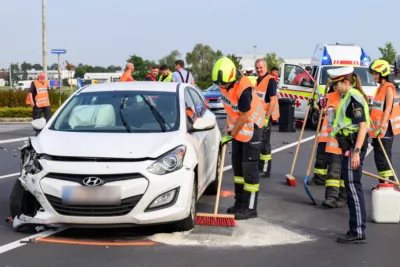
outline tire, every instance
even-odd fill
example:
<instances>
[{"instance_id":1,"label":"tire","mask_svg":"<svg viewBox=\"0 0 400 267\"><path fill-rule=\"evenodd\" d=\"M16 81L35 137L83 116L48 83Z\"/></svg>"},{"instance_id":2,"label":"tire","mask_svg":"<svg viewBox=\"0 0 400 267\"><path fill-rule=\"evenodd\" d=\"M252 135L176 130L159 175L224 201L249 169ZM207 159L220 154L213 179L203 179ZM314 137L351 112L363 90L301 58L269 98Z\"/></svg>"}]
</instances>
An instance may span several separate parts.
<instances>
[{"instance_id":1,"label":"tire","mask_svg":"<svg viewBox=\"0 0 400 267\"><path fill-rule=\"evenodd\" d=\"M19 179L15 181L15 183L10 196L10 201L9 208L11 217L14 218L18 215L19 215L22 209L24 198L25 190L21 183Z\"/></svg>"},{"instance_id":2,"label":"tire","mask_svg":"<svg viewBox=\"0 0 400 267\"><path fill-rule=\"evenodd\" d=\"M206 195L216 195L218 190L219 177L219 173L220 169L222 166L221 161L222 159L221 150L219 150L218 157L217 167L216 169L215 180L211 183L210 184L207 188L205 192Z\"/></svg>"},{"instance_id":3,"label":"tire","mask_svg":"<svg viewBox=\"0 0 400 267\"><path fill-rule=\"evenodd\" d=\"M308 125L311 129L316 130L318 125L319 116L319 112L320 111L312 109L311 113L308 118Z\"/></svg>"},{"instance_id":4,"label":"tire","mask_svg":"<svg viewBox=\"0 0 400 267\"><path fill-rule=\"evenodd\" d=\"M174 231L182 232L184 231L188 231L194 228L195 224L197 209L196 210L197 198L197 188L196 181L193 182L193 187L191 201L191 209L188 217L178 222L173 225Z\"/></svg>"}]
</instances>

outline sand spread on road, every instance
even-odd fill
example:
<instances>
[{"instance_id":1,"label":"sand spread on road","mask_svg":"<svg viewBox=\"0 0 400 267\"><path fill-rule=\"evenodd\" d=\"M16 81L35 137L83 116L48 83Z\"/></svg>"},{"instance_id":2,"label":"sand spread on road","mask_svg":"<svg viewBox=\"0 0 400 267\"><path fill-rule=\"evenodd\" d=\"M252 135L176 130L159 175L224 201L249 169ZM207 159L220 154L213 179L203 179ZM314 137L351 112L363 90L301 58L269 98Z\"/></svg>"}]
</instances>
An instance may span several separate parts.
<instances>
[{"instance_id":1,"label":"sand spread on road","mask_svg":"<svg viewBox=\"0 0 400 267\"><path fill-rule=\"evenodd\" d=\"M300 234L277 225L274 225L258 218L245 221L237 221L237 227L217 227L197 226L189 232L177 232L169 234L156 234L148 238L153 241L170 245L183 246L196 246L219 247L229 247L233 246L254 247L280 245L293 244L312 241L315 239L309 236Z\"/></svg>"}]
</instances>

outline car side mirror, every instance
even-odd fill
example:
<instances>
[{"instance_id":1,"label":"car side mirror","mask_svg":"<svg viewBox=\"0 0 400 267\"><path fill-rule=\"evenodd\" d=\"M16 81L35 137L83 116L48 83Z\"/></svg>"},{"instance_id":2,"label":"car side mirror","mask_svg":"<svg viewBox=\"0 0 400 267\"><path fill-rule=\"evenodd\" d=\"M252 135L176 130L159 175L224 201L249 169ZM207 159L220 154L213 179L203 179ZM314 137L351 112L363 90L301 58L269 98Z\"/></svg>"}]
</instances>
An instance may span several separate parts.
<instances>
[{"instance_id":1,"label":"car side mirror","mask_svg":"<svg viewBox=\"0 0 400 267\"><path fill-rule=\"evenodd\" d=\"M34 130L39 131L41 131L45 126L47 122L46 121L44 118L39 118L41 119L36 119L31 122L31 124Z\"/></svg>"},{"instance_id":2,"label":"car side mirror","mask_svg":"<svg viewBox=\"0 0 400 267\"><path fill-rule=\"evenodd\" d=\"M213 129L216 125L216 119L212 117L207 117L209 118L197 118L194 123L192 127L189 128L188 132L191 133L205 131L209 131Z\"/></svg>"}]
</instances>

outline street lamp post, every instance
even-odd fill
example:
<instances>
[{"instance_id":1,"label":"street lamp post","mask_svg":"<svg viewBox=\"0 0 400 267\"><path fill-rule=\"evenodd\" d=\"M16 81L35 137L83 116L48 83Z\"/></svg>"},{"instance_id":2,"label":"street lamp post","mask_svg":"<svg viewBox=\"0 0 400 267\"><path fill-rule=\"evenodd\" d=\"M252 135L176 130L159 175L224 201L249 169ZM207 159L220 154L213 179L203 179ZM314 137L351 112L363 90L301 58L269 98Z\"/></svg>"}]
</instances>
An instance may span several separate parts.
<instances>
[{"instance_id":1,"label":"street lamp post","mask_svg":"<svg viewBox=\"0 0 400 267\"><path fill-rule=\"evenodd\" d=\"M46 45L46 0L42 0L42 39L43 65L43 70L45 77L46 81L47 79L47 64Z\"/></svg>"}]
</instances>

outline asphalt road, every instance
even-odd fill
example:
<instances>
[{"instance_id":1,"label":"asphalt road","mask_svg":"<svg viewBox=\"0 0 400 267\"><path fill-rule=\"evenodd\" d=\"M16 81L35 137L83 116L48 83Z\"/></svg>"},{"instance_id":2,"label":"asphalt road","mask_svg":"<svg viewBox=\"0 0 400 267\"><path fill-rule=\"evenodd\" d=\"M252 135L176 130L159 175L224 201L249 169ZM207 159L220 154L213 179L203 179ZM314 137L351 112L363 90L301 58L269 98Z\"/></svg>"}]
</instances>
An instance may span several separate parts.
<instances>
[{"instance_id":1,"label":"asphalt road","mask_svg":"<svg viewBox=\"0 0 400 267\"><path fill-rule=\"evenodd\" d=\"M184 234L162 233L166 231L164 227L136 228L132 230L110 229L68 229L45 238L39 243L23 244L16 242L33 234L14 233L10 224L1 221L0 226L0 266L184 266L277 266L281 267L308 266L347 266L351 267L366 266L382 267L398 265L400 238L399 224L374 224L371 219L371 187L377 181L363 176L364 191L367 205L368 223L367 229L368 243L364 245L344 245L335 242L336 237L347 231L348 217L347 208L328 210L320 206L325 190L320 186L312 186L311 190L319 205L313 206L304 191L302 181L305 175L314 139L302 143L294 174L297 179L297 187L288 187L285 183L285 175L289 172L296 147L292 143L297 141L300 129L293 133L280 133L274 125L272 137L273 154L271 178L261 180L259 200L259 218L244 222L239 222L236 228L227 228L198 226L190 233ZM4 143L4 140L25 137L32 134L29 124L0 124L0 215L4 218L8 216L9 194L17 176L9 177L3 175L18 173L19 161L18 148L23 142ZM225 194L220 201L220 211L224 212L233 201L233 197L229 194L233 188L233 174L231 169L230 148L227 150L223 187ZM199 211L212 212L214 197L204 196L198 206ZM399 174L400 145L395 141L392 160ZM372 150L364 163L364 170L376 173ZM313 136L313 131L306 131L302 139ZM219 124L222 129L223 124L222 119ZM223 247L214 247L216 243Z\"/></svg>"}]
</instances>

